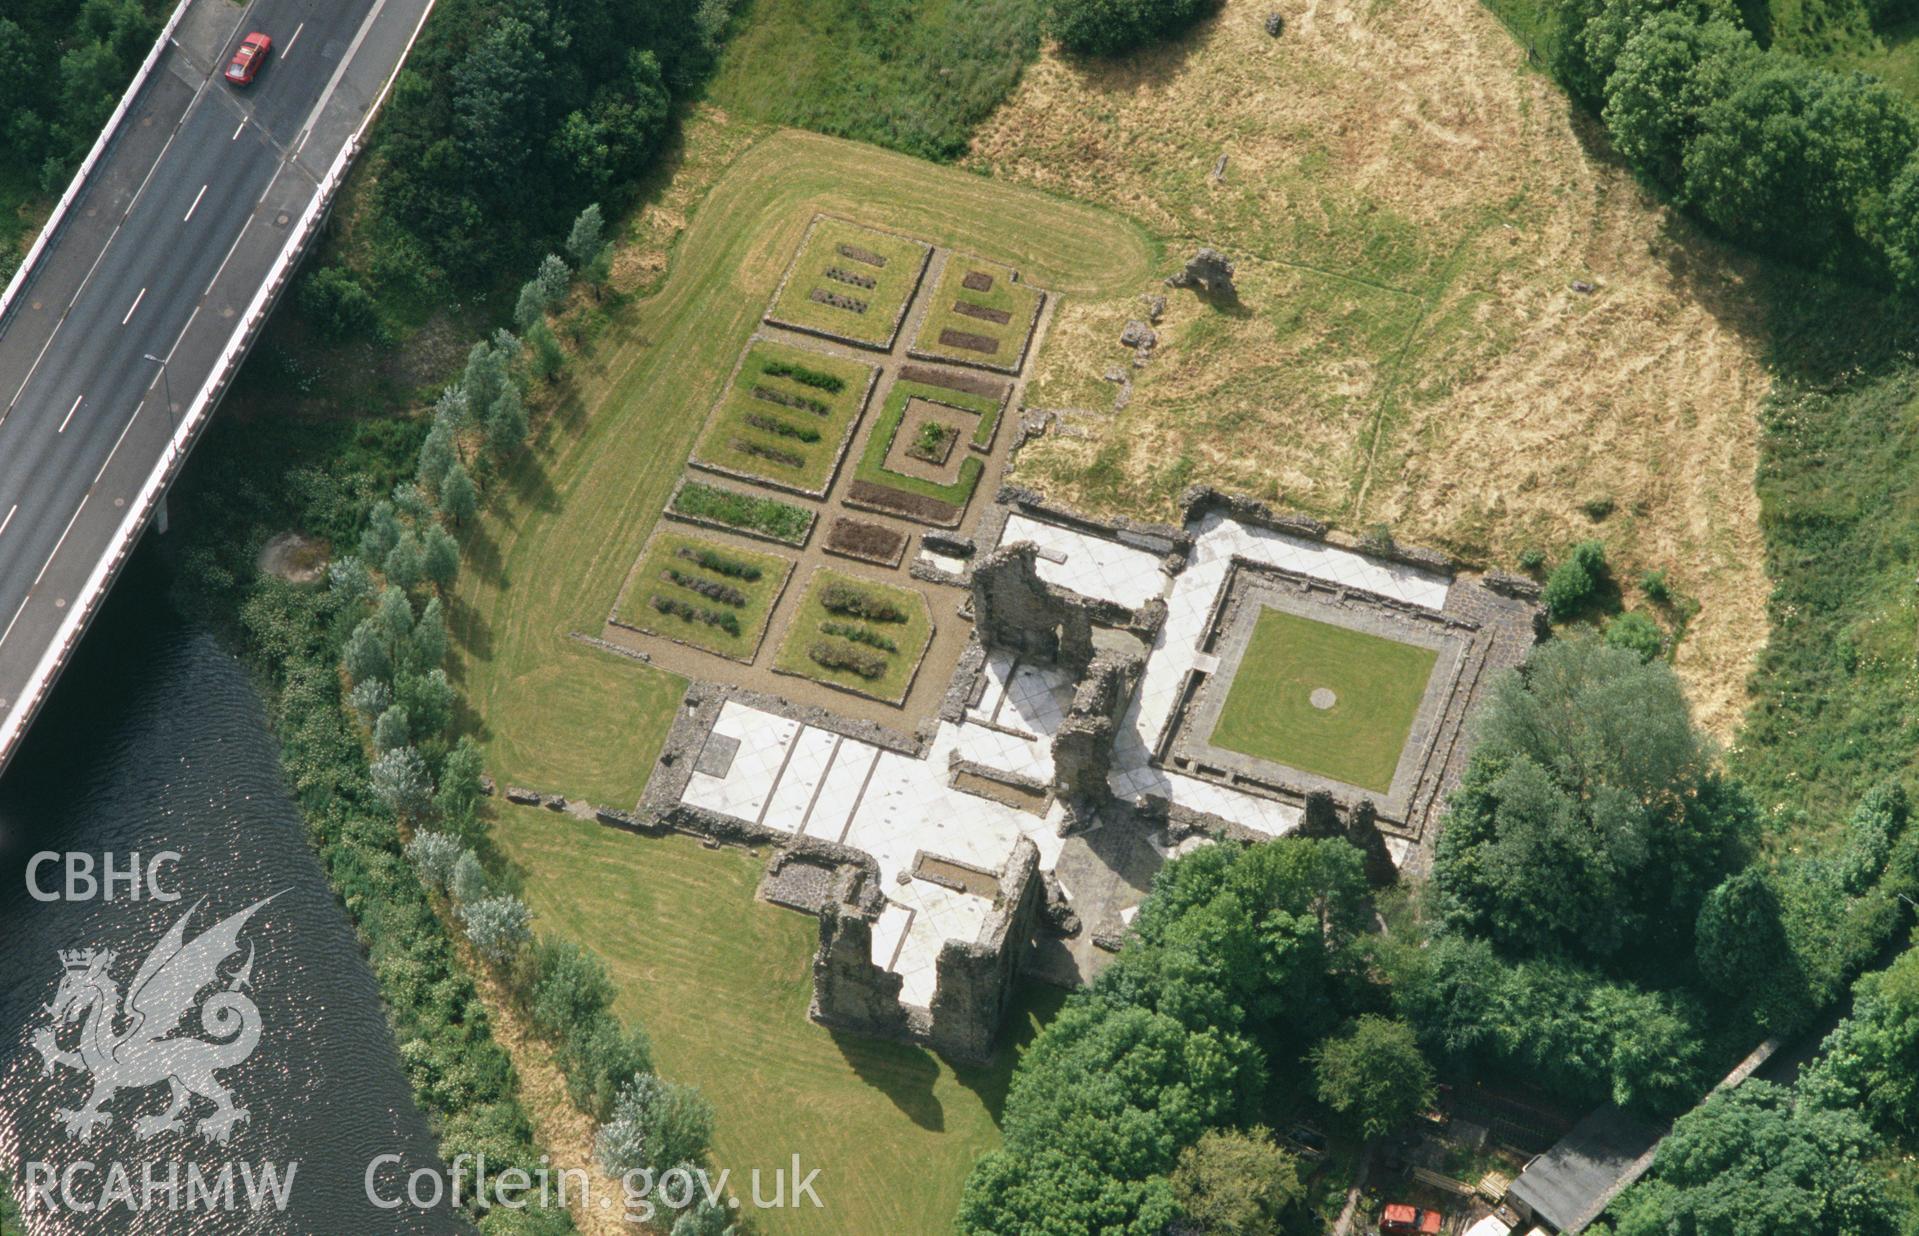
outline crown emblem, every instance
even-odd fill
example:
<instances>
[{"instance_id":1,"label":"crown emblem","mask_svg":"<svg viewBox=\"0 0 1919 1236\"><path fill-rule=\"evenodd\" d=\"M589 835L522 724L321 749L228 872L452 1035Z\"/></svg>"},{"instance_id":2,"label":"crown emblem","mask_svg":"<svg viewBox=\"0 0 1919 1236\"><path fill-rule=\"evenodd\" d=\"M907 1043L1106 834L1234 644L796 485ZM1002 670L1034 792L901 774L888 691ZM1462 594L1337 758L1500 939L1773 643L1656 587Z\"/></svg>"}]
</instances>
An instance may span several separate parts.
<instances>
[{"instance_id":1,"label":"crown emblem","mask_svg":"<svg viewBox=\"0 0 1919 1236\"><path fill-rule=\"evenodd\" d=\"M111 965L115 957L113 950L100 950L92 948L74 950L59 950L58 957L63 966L69 970L79 971L89 969L97 959L107 965Z\"/></svg>"}]
</instances>

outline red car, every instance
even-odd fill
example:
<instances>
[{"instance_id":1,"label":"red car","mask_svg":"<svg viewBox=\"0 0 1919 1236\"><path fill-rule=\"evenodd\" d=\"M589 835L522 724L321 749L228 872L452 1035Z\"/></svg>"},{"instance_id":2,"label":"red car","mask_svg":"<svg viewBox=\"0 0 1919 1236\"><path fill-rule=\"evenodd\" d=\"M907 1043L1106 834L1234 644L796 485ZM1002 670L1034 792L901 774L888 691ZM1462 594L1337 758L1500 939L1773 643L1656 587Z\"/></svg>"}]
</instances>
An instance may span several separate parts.
<instances>
[{"instance_id":1,"label":"red car","mask_svg":"<svg viewBox=\"0 0 1919 1236\"><path fill-rule=\"evenodd\" d=\"M250 84L270 53L272 42L270 36L260 32L252 32L244 38L226 68L225 77L230 85L241 86Z\"/></svg>"},{"instance_id":2,"label":"red car","mask_svg":"<svg viewBox=\"0 0 1919 1236\"><path fill-rule=\"evenodd\" d=\"M1388 1204L1381 1213L1378 1232L1392 1236L1432 1236L1442 1231L1444 1218L1441 1212L1419 1208L1408 1204Z\"/></svg>"}]
</instances>

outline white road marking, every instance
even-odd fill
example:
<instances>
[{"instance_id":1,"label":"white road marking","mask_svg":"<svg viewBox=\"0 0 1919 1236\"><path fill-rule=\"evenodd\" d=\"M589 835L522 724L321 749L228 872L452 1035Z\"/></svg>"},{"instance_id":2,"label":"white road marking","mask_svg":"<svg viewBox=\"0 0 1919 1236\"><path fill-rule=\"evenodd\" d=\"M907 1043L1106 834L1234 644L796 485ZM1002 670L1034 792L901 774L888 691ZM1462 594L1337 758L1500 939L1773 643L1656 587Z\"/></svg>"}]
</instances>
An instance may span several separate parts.
<instances>
[{"instance_id":1,"label":"white road marking","mask_svg":"<svg viewBox=\"0 0 1919 1236\"><path fill-rule=\"evenodd\" d=\"M242 119L229 141L235 141L245 129L246 121Z\"/></svg>"},{"instance_id":2,"label":"white road marking","mask_svg":"<svg viewBox=\"0 0 1919 1236\"><path fill-rule=\"evenodd\" d=\"M57 557L86 503L87 499L91 495L86 495L77 507L65 530L56 545L54 550L36 578L33 587L37 588L45 574Z\"/></svg>"},{"instance_id":3,"label":"white road marking","mask_svg":"<svg viewBox=\"0 0 1919 1236\"><path fill-rule=\"evenodd\" d=\"M283 62L290 54L294 45L304 28L304 22L301 22L281 53Z\"/></svg>"},{"instance_id":4,"label":"white road marking","mask_svg":"<svg viewBox=\"0 0 1919 1236\"><path fill-rule=\"evenodd\" d=\"M97 486L127 435L138 416L139 409L136 408L134 415L130 417L120 436L96 475L93 484Z\"/></svg>"},{"instance_id":5,"label":"white road marking","mask_svg":"<svg viewBox=\"0 0 1919 1236\"><path fill-rule=\"evenodd\" d=\"M209 186L203 184L202 188L196 196L192 204L189 209L183 217L183 223L189 221L206 193Z\"/></svg>"},{"instance_id":6,"label":"white road marking","mask_svg":"<svg viewBox=\"0 0 1919 1236\"><path fill-rule=\"evenodd\" d=\"M6 516L0 520L0 534L4 534L12 519L17 512L18 508L16 503L8 512Z\"/></svg>"},{"instance_id":7,"label":"white road marking","mask_svg":"<svg viewBox=\"0 0 1919 1236\"><path fill-rule=\"evenodd\" d=\"M211 293L214 286L218 281L226 266L244 237L252 221L253 216L249 215L214 275L210 280L202 294L203 298Z\"/></svg>"},{"instance_id":8,"label":"white road marking","mask_svg":"<svg viewBox=\"0 0 1919 1236\"><path fill-rule=\"evenodd\" d=\"M0 644L4 644L17 623L28 602L28 598L22 601L4 632L0 632Z\"/></svg>"},{"instance_id":9,"label":"white road marking","mask_svg":"<svg viewBox=\"0 0 1919 1236\"><path fill-rule=\"evenodd\" d=\"M84 395L79 395L76 399L61 423L57 432L63 434L65 429L71 421L72 417L84 398Z\"/></svg>"},{"instance_id":10,"label":"white road marking","mask_svg":"<svg viewBox=\"0 0 1919 1236\"><path fill-rule=\"evenodd\" d=\"M125 326L130 320L134 313L138 308L143 299L147 289L143 287L138 294L123 319L122 325Z\"/></svg>"}]
</instances>

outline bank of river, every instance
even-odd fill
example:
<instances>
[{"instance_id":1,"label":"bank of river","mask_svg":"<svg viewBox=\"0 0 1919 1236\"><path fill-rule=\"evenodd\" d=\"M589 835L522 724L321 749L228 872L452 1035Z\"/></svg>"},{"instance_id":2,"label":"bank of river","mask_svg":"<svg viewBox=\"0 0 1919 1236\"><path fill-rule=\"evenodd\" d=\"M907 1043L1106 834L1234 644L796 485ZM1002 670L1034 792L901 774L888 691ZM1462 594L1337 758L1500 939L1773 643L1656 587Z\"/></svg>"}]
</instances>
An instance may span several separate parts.
<instances>
[{"instance_id":1,"label":"bank of river","mask_svg":"<svg viewBox=\"0 0 1919 1236\"><path fill-rule=\"evenodd\" d=\"M286 1211L195 1214L161 1205L135 1217L122 1208L96 1215L27 1216L32 1233L195 1233L428 1233L460 1230L448 1213L376 1209L366 1198L363 1173L377 1155L398 1155L403 1169L438 1166L433 1137L412 1101L371 972L305 838L299 813L285 790L264 707L243 665L167 608L161 557L150 546L137 557L0 787L0 1158L19 1195L24 1165L41 1162L61 1171L84 1160L99 1166L73 1175L80 1201L109 1183L108 1164L123 1164L139 1191L148 1163L164 1178L172 1166L184 1182L193 1163L213 1180L226 1168L297 1165ZM124 992L155 945L188 912L187 939L270 896L239 934L239 950L220 967L217 989L226 988L252 951L246 994L259 1008L260 1041L245 1060L217 1074L249 1116L221 1146L186 1131L139 1137L133 1122L167 1107L167 1086L121 1090L105 1105L113 1119L84 1143L68 1136L57 1113L88 1098L87 1076L64 1066L48 1077L32 1041L63 978L63 950L115 949L108 973ZM38 901L29 895L25 874L31 855L45 851L147 861L169 849L181 857L158 872L163 891L180 893L180 901L133 900L118 886L113 899ZM206 1037L196 1003L176 1034ZM36 874L43 890L64 884L56 868L44 864ZM190 1122L213 1112L213 1102L200 1098L185 1112Z\"/></svg>"}]
</instances>

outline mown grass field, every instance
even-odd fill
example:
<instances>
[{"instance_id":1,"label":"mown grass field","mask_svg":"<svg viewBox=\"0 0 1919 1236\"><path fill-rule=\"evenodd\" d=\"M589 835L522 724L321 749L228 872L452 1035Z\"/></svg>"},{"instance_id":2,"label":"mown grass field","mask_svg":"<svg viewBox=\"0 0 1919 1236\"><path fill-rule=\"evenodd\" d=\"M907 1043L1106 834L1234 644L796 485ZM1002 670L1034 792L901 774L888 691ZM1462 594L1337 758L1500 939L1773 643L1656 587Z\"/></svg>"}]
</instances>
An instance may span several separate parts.
<instances>
[{"instance_id":1,"label":"mown grass field","mask_svg":"<svg viewBox=\"0 0 1919 1236\"><path fill-rule=\"evenodd\" d=\"M1160 252L1137 227L1105 211L847 142L790 131L749 140L711 114L694 118L676 160L681 174L713 177L705 196L672 206L673 217L686 220L655 293L625 305L592 352L580 359L548 429L509 475L473 538L454 616L463 684L494 776L607 805L632 805L640 796L684 685L674 676L585 647L568 634L597 630L655 522L710 407L815 212L837 213L1017 265L1035 281L1063 293L1110 298L1150 277ZM643 237L656 237L661 220L644 213L632 227Z\"/></svg>"},{"instance_id":2,"label":"mown grass field","mask_svg":"<svg viewBox=\"0 0 1919 1236\"><path fill-rule=\"evenodd\" d=\"M1261 613L1210 740L1221 747L1382 793L1388 790L1436 659L1435 651L1268 608ZM1313 691L1331 689L1337 702L1323 710L1310 702Z\"/></svg>"},{"instance_id":3,"label":"mown grass field","mask_svg":"<svg viewBox=\"0 0 1919 1236\"><path fill-rule=\"evenodd\" d=\"M579 940L606 961L619 988L618 1012L647 1026L663 1075L697 1085L718 1109L714 1162L736 1174L790 1165L792 1154L821 1173L816 1186L826 1209L751 1214L760 1236L926 1236L946 1230L972 1162L998 1142L997 1121L1015 1054L1011 1047L988 1069L958 1069L917 1048L836 1034L807 1021L816 920L752 899L763 861L734 848L708 852L690 838L646 839L542 810L501 806L492 835L521 871L539 929ZM1018 1045L1057 1007L1063 993L1029 987L1009 1021L1008 1039Z\"/></svg>"}]
</instances>

